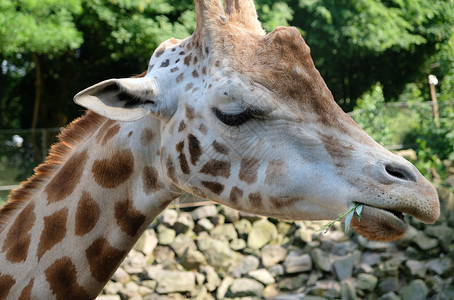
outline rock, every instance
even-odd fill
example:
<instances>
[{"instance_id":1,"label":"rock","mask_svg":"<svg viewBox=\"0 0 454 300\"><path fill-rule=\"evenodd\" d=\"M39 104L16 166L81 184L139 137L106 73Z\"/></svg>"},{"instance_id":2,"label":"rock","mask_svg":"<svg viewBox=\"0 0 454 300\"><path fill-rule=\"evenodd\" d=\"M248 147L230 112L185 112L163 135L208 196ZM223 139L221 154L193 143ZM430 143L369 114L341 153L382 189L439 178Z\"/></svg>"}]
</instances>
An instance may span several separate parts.
<instances>
[{"instance_id":1,"label":"rock","mask_svg":"<svg viewBox=\"0 0 454 300\"><path fill-rule=\"evenodd\" d=\"M174 230L178 233L185 233L193 229L194 227L194 221L191 214L183 212L183 213L180 214L173 227Z\"/></svg>"},{"instance_id":2,"label":"rock","mask_svg":"<svg viewBox=\"0 0 454 300\"><path fill-rule=\"evenodd\" d=\"M257 257L249 255L240 260L236 266L230 272L233 278L238 278L247 273L258 268L259 264L259 260Z\"/></svg>"},{"instance_id":3,"label":"rock","mask_svg":"<svg viewBox=\"0 0 454 300\"><path fill-rule=\"evenodd\" d=\"M255 249L259 249L271 241L277 238L278 234L276 226L272 223L265 219L261 219L253 223L251 232L248 236L247 243L248 247Z\"/></svg>"},{"instance_id":4,"label":"rock","mask_svg":"<svg viewBox=\"0 0 454 300\"><path fill-rule=\"evenodd\" d=\"M192 212L192 216L193 220L197 220L210 217L213 217L217 215L217 209L215 205L205 205L197 208L193 211Z\"/></svg>"},{"instance_id":5,"label":"rock","mask_svg":"<svg viewBox=\"0 0 454 300\"><path fill-rule=\"evenodd\" d=\"M274 278L275 277L282 276L284 273L284 269L283 265L279 264L268 268L268 270Z\"/></svg>"},{"instance_id":6,"label":"rock","mask_svg":"<svg viewBox=\"0 0 454 300\"><path fill-rule=\"evenodd\" d=\"M312 230L311 230L304 228L305 229L301 228L297 230L296 229L295 236L297 237L302 241L306 243L308 243L312 242Z\"/></svg>"},{"instance_id":7,"label":"rock","mask_svg":"<svg viewBox=\"0 0 454 300\"><path fill-rule=\"evenodd\" d=\"M359 261L361 254L359 251L356 251L352 254L336 260L333 264L333 268L335 272L338 279L342 281L351 277L353 268L355 264Z\"/></svg>"},{"instance_id":8,"label":"rock","mask_svg":"<svg viewBox=\"0 0 454 300\"><path fill-rule=\"evenodd\" d=\"M287 254L287 250L284 248L280 246L276 245L265 245L262 249L262 257L261 255L262 262L265 267L270 267L275 265L283 261L285 258Z\"/></svg>"},{"instance_id":9,"label":"rock","mask_svg":"<svg viewBox=\"0 0 454 300\"><path fill-rule=\"evenodd\" d=\"M118 295L100 295L95 299L98 300L121 300L121 297Z\"/></svg>"},{"instance_id":10,"label":"rock","mask_svg":"<svg viewBox=\"0 0 454 300\"><path fill-rule=\"evenodd\" d=\"M374 290L377 284L378 280L378 278L372 274L360 273L357 278L356 281L356 287L357 289L370 292Z\"/></svg>"},{"instance_id":11,"label":"rock","mask_svg":"<svg viewBox=\"0 0 454 300\"><path fill-rule=\"evenodd\" d=\"M397 277L390 277L386 278L380 279L378 286L379 291L382 293L386 293L392 291L397 291L399 288L400 287L399 280Z\"/></svg>"},{"instance_id":12,"label":"rock","mask_svg":"<svg viewBox=\"0 0 454 300\"><path fill-rule=\"evenodd\" d=\"M200 251L193 249L188 248L185 252L180 262L183 267L187 270L197 269L200 265L204 265L208 263L205 257Z\"/></svg>"},{"instance_id":13,"label":"rock","mask_svg":"<svg viewBox=\"0 0 454 300\"><path fill-rule=\"evenodd\" d=\"M252 228L252 224L249 220L245 219L240 219L239 221L234 223L235 228L237 231L239 236L245 236L245 237L251 232Z\"/></svg>"},{"instance_id":14,"label":"rock","mask_svg":"<svg viewBox=\"0 0 454 300\"><path fill-rule=\"evenodd\" d=\"M212 223L212 224L216 226L221 225L223 225L225 222L225 216L220 214L218 214L212 217L209 217L209 219Z\"/></svg>"},{"instance_id":15,"label":"rock","mask_svg":"<svg viewBox=\"0 0 454 300\"><path fill-rule=\"evenodd\" d=\"M197 233L204 232L202 231L210 232L214 227L214 226L208 219L204 218L202 219L200 219L195 226L194 231Z\"/></svg>"},{"instance_id":16,"label":"rock","mask_svg":"<svg viewBox=\"0 0 454 300\"><path fill-rule=\"evenodd\" d=\"M237 233L233 224L229 223L227 224L219 225L214 228L211 232L211 236L214 238L219 239L225 239L229 241L230 241L234 240L239 238L238 237Z\"/></svg>"},{"instance_id":17,"label":"rock","mask_svg":"<svg viewBox=\"0 0 454 300\"><path fill-rule=\"evenodd\" d=\"M277 284L278 289L282 291L293 291L302 287L304 287L304 284L307 280L309 276L306 274L300 274L300 275L292 277L287 277L279 281Z\"/></svg>"},{"instance_id":18,"label":"rock","mask_svg":"<svg viewBox=\"0 0 454 300\"><path fill-rule=\"evenodd\" d=\"M427 270L431 271L437 274L442 276L449 271L452 271L454 268L453 264L452 259L448 257L443 257L445 258L441 258L430 260L426 263Z\"/></svg>"},{"instance_id":19,"label":"rock","mask_svg":"<svg viewBox=\"0 0 454 300\"><path fill-rule=\"evenodd\" d=\"M133 248L134 250L142 252L143 254L147 256L151 254L158 243L158 240L154 231L152 230L146 230L139 239Z\"/></svg>"},{"instance_id":20,"label":"rock","mask_svg":"<svg viewBox=\"0 0 454 300\"><path fill-rule=\"evenodd\" d=\"M232 297L242 297L253 296L260 297L264 288L264 286L260 283L252 279L246 278L240 278L238 279L234 279L232 283L231 283L227 292L227 296Z\"/></svg>"},{"instance_id":21,"label":"rock","mask_svg":"<svg viewBox=\"0 0 454 300\"><path fill-rule=\"evenodd\" d=\"M169 261L174 260L175 254L175 253L170 247L164 246L157 246L154 251L155 258L156 262L161 263L165 261Z\"/></svg>"},{"instance_id":22,"label":"rock","mask_svg":"<svg viewBox=\"0 0 454 300\"><path fill-rule=\"evenodd\" d=\"M195 287L195 273L191 272L174 271L160 270L155 274L153 279L157 281L156 291L161 294L165 293L182 292L192 291Z\"/></svg>"},{"instance_id":23,"label":"rock","mask_svg":"<svg viewBox=\"0 0 454 300\"><path fill-rule=\"evenodd\" d=\"M197 248L196 244L192 238L184 234L178 234L174 240L170 245L177 255L179 257L183 256L183 255L186 251L188 249L196 250Z\"/></svg>"},{"instance_id":24,"label":"rock","mask_svg":"<svg viewBox=\"0 0 454 300\"><path fill-rule=\"evenodd\" d=\"M275 283L275 279L267 269L259 269L257 270L253 270L248 272L248 276L249 276L253 279L260 282L265 285L269 285L270 284Z\"/></svg>"},{"instance_id":25,"label":"rock","mask_svg":"<svg viewBox=\"0 0 454 300\"><path fill-rule=\"evenodd\" d=\"M307 254L305 254L299 255L292 252L285 258L284 264L285 272L290 274L293 273L298 273L308 271L312 269L312 262L311 257Z\"/></svg>"},{"instance_id":26,"label":"rock","mask_svg":"<svg viewBox=\"0 0 454 300\"><path fill-rule=\"evenodd\" d=\"M356 300L357 298L356 291L352 280L346 280L341 283L341 299L344 300Z\"/></svg>"},{"instance_id":27,"label":"rock","mask_svg":"<svg viewBox=\"0 0 454 300\"><path fill-rule=\"evenodd\" d=\"M158 225L158 229L157 227L158 233L158 243L161 245L169 245L174 241L176 234L175 230L168 228L162 225Z\"/></svg>"},{"instance_id":28,"label":"rock","mask_svg":"<svg viewBox=\"0 0 454 300\"><path fill-rule=\"evenodd\" d=\"M277 296L281 293L277 288L277 285L275 284L269 284L271 285L267 285L262 292L262 296L266 299L271 299L275 300Z\"/></svg>"},{"instance_id":29,"label":"rock","mask_svg":"<svg viewBox=\"0 0 454 300\"><path fill-rule=\"evenodd\" d=\"M226 267L230 265L237 259L238 255L232 250L230 248L227 242L223 242L212 238L206 234L200 234L197 239L197 243L200 251L203 253L207 260L208 264L215 267Z\"/></svg>"},{"instance_id":30,"label":"rock","mask_svg":"<svg viewBox=\"0 0 454 300\"><path fill-rule=\"evenodd\" d=\"M123 283L125 283L129 281L130 279L130 275L121 267L119 267L115 272L113 276L112 275L112 280L116 282Z\"/></svg>"},{"instance_id":31,"label":"rock","mask_svg":"<svg viewBox=\"0 0 454 300\"><path fill-rule=\"evenodd\" d=\"M178 213L176 210L172 209L167 209L163 211L158 218L160 224L164 225L165 226L170 227L174 226L174 225L178 218Z\"/></svg>"},{"instance_id":32,"label":"rock","mask_svg":"<svg viewBox=\"0 0 454 300\"><path fill-rule=\"evenodd\" d=\"M240 218L239 213L239 211L231 208L227 206L223 206L222 213L225 216L225 220L228 222L233 223L237 222Z\"/></svg>"},{"instance_id":33,"label":"rock","mask_svg":"<svg viewBox=\"0 0 454 300\"><path fill-rule=\"evenodd\" d=\"M230 242L230 248L233 250L237 251L241 250L245 248L247 244L246 243L243 239L236 239Z\"/></svg>"},{"instance_id":34,"label":"rock","mask_svg":"<svg viewBox=\"0 0 454 300\"><path fill-rule=\"evenodd\" d=\"M427 236L422 232L418 232L417 236L415 237L414 241L420 249L425 251L428 250L435 248L438 244L438 240Z\"/></svg>"},{"instance_id":35,"label":"rock","mask_svg":"<svg viewBox=\"0 0 454 300\"><path fill-rule=\"evenodd\" d=\"M137 274L141 273L146 266L147 265L147 261L144 255L140 252L135 252L135 253L131 251L131 252L127 258L126 261L127 262L124 266L125 271L130 274Z\"/></svg>"},{"instance_id":36,"label":"rock","mask_svg":"<svg viewBox=\"0 0 454 300\"><path fill-rule=\"evenodd\" d=\"M408 285L403 288L402 289L399 294L402 300L425 300L428 294L428 289L425 283L420 279L414 279L416 280L411 281L409 285Z\"/></svg>"},{"instance_id":37,"label":"rock","mask_svg":"<svg viewBox=\"0 0 454 300\"><path fill-rule=\"evenodd\" d=\"M312 260L313 260L315 265L321 270L326 272L330 272L332 267L332 264L330 258L330 254L325 252L320 249L316 248L311 252Z\"/></svg>"},{"instance_id":38,"label":"rock","mask_svg":"<svg viewBox=\"0 0 454 300\"><path fill-rule=\"evenodd\" d=\"M413 260L409 260L405 262L405 264L408 269L410 274L414 276L417 276L422 277L425 275L427 267L426 267L425 263L420 262L420 261Z\"/></svg>"},{"instance_id":39,"label":"rock","mask_svg":"<svg viewBox=\"0 0 454 300\"><path fill-rule=\"evenodd\" d=\"M379 300L400 300L402 299L393 292L389 292L385 294L380 297Z\"/></svg>"},{"instance_id":40,"label":"rock","mask_svg":"<svg viewBox=\"0 0 454 300\"><path fill-rule=\"evenodd\" d=\"M224 299L227 292L234 279L231 277L228 276L223 279L223 280L216 292L216 299Z\"/></svg>"},{"instance_id":41,"label":"rock","mask_svg":"<svg viewBox=\"0 0 454 300\"><path fill-rule=\"evenodd\" d=\"M104 289L105 294L110 295L114 295L118 293L123 287L123 284L119 282L117 282L109 281L106 285Z\"/></svg>"},{"instance_id":42,"label":"rock","mask_svg":"<svg viewBox=\"0 0 454 300\"><path fill-rule=\"evenodd\" d=\"M207 265L208 266L203 266L200 268L201 272L205 275L207 283L204 285L207 287L208 291L212 292L213 291L221 285L221 280L218 275L215 269L211 266Z\"/></svg>"}]
</instances>

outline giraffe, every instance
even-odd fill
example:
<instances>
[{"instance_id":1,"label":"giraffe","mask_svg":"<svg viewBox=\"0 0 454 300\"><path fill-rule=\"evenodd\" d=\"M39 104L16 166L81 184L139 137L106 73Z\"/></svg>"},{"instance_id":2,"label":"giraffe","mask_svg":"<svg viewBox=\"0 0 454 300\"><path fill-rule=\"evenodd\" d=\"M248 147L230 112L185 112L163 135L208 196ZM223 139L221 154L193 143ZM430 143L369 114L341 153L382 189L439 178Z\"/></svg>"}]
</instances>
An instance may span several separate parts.
<instances>
[{"instance_id":1,"label":"giraffe","mask_svg":"<svg viewBox=\"0 0 454 300\"><path fill-rule=\"evenodd\" d=\"M309 48L295 28L279 27L267 35L262 29L252 0L226 0L224 7L219 0L195 0L197 27L192 36L183 40L171 39L161 44L151 57L147 71L139 77L107 80L79 92L73 100L90 111L72 123L60 134L59 142L52 147L46 162L35 169L35 174L10 195L9 202L0 210L0 299L88 299L96 297L148 225L170 202L185 192L247 212L286 219L311 220L332 219L356 202L364 205L361 220L353 219L351 226L368 239L390 241L402 237L407 227L403 214L409 214L426 223L434 223L439 217L439 204L436 190L409 162L391 153L376 143L347 115L338 107L312 61Z\"/></svg>"}]
</instances>

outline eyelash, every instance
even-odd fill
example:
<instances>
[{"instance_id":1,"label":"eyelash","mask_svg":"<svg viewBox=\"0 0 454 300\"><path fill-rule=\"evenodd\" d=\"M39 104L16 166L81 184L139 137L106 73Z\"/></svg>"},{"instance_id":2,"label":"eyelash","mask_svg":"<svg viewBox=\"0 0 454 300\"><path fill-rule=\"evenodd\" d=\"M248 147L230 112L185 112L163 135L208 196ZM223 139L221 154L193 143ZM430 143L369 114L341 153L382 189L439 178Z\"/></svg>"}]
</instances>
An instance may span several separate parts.
<instances>
[{"instance_id":1,"label":"eyelash","mask_svg":"<svg viewBox=\"0 0 454 300\"><path fill-rule=\"evenodd\" d=\"M248 109L247 109L242 112L238 114L227 114L223 112L217 108L212 109L218 119L226 125L231 126L239 126L243 124L251 119L257 114L254 110Z\"/></svg>"}]
</instances>

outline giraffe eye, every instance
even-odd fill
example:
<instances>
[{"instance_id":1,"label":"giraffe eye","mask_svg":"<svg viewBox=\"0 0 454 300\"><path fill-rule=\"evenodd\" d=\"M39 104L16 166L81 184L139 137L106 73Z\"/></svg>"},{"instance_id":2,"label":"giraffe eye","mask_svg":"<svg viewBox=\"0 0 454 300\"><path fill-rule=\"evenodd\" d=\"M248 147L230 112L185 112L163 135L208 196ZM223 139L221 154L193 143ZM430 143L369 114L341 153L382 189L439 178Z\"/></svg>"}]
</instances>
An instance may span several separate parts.
<instances>
[{"instance_id":1,"label":"giraffe eye","mask_svg":"<svg viewBox=\"0 0 454 300\"><path fill-rule=\"evenodd\" d=\"M218 119L226 125L231 126L239 126L243 124L252 118L253 118L253 111L249 109L247 109L242 112L235 114L231 114L225 113L218 109L218 108L214 108L212 109Z\"/></svg>"}]
</instances>

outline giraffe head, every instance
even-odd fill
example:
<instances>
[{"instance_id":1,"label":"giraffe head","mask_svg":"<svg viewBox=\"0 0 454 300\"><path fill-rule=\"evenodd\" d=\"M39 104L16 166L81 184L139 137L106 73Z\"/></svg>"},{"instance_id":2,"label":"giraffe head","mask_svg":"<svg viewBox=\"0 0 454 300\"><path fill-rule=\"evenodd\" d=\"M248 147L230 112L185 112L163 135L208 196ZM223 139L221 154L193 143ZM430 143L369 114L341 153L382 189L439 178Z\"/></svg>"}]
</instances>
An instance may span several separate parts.
<instances>
[{"instance_id":1,"label":"giraffe head","mask_svg":"<svg viewBox=\"0 0 454 300\"><path fill-rule=\"evenodd\" d=\"M192 36L184 40L171 39L160 45L151 58L146 75L141 78L113 79L102 82L79 93L75 98L76 103L114 120L131 122L143 118L159 119L161 137L161 165L167 184L180 192L187 192L245 211L282 218L314 220L335 218L354 202L364 204L361 221L353 220L352 226L359 233L373 240L393 240L401 237L407 227L402 213L411 215L426 223L436 222L439 215L439 204L436 190L409 162L391 153L376 143L347 115L339 108L312 61L309 48L296 28L280 27L266 35L258 22L253 1L237 0L225 1L225 8L216 0L196 0L197 28Z\"/></svg>"}]
</instances>

